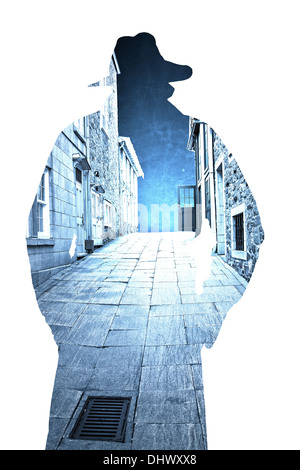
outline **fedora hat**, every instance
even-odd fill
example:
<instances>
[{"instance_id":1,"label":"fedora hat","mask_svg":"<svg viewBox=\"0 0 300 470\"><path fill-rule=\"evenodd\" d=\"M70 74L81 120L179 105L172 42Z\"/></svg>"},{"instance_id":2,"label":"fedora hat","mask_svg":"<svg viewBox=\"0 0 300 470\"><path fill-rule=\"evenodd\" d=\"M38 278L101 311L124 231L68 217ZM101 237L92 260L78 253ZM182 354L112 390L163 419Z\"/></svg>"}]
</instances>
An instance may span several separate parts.
<instances>
[{"instance_id":1,"label":"fedora hat","mask_svg":"<svg viewBox=\"0 0 300 470\"><path fill-rule=\"evenodd\" d=\"M150 33L140 33L133 37L128 36L121 37L117 42L115 50L116 55L120 69L121 75L123 70L127 77L137 74L142 78L148 82L154 82L158 81L171 82L179 81L187 79L192 75L192 70L189 66L176 64L165 60L160 53L156 44L155 38Z\"/></svg>"}]
</instances>

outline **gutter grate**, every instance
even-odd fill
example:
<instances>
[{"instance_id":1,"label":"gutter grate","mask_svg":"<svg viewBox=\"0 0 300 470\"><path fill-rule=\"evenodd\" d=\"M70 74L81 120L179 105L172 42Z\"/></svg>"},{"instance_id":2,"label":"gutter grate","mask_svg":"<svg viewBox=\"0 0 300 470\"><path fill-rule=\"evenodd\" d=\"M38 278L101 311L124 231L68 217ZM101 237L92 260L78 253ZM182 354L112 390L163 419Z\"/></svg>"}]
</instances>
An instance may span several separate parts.
<instances>
[{"instance_id":1,"label":"gutter grate","mask_svg":"<svg viewBox=\"0 0 300 470\"><path fill-rule=\"evenodd\" d=\"M130 398L118 397L93 397L88 397L75 425L70 435L70 439L77 439L124 442L128 412L130 403Z\"/></svg>"}]
</instances>

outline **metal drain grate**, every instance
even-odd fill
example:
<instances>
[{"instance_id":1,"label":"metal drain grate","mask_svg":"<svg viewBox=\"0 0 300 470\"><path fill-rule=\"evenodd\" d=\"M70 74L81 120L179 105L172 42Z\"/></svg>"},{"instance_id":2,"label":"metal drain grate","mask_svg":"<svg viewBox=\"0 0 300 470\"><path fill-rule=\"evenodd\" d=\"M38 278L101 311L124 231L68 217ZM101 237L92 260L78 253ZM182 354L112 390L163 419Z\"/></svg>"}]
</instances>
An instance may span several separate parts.
<instances>
[{"instance_id":1,"label":"metal drain grate","mask_svg":"<svg viewBox=\"0 0 300 470\"><path fill-rule=\"evenodd\" d=\"M130 398L116 397L88 397L88 398L78 419L71 433L70 438L73 439L97 440L106 441L114 441L123 442L125 437L126 423L130 402Z\"/></svg>"}]
</instances>

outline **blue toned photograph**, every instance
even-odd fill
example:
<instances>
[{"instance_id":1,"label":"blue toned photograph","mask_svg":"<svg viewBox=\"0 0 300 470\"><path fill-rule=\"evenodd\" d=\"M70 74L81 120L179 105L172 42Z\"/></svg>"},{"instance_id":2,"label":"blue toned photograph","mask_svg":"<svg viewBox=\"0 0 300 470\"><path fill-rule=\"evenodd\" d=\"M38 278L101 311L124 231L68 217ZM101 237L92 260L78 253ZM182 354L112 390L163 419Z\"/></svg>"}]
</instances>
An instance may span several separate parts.
<instances>
[{"instance_id":1,"label":"blue toned photograph","mask_svg":"<svg viewBox=\"0 0 300 470\"><path fill-rule=\"evenodd\" d=\"M59 357L51 403L46 450L111 450L196 451L209 449L205 410L205 382L202 376L202 348L212 348L230 310L242 297L254 272L264 232L255 198L239 166L239 156L234 154L204 116L185 116L169 100L175 90L170 83L189 79L193 72L189 64L177 64L167 60L152 34L142 32L134 36L120 36L111 55L108 74L89 86L109 88L109 95L101 109L71 123L59 134L48 159L28 217L26 238L32 281L40 310L50 328L58 348Z\"/></svg>"}]
</instances>

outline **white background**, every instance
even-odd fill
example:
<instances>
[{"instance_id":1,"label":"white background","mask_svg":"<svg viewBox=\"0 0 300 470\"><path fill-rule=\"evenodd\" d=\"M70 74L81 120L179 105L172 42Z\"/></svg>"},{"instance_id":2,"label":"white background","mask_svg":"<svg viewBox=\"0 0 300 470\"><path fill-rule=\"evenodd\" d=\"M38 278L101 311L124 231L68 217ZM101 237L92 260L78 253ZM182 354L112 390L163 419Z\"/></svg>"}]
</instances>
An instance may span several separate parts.
<instances>
[{"instance_id":1,"label":"white background","mask_svg":"<svg viewBox=\"0 0 300 470\"><path fill-rule=\"evenodd\" d=\"M191 66L194 74L189 80L177 84L171 101L184 114L194 116L209 123L236 157L257 202L265 233L265 239L252 280L242 300L230 311L217 341L212 349L203 351L203 363L209 449L299 449L299 270L299 68L299 37L297 1L168 1L71 1L6 1L1 10L1 159L2 163L1 194L1 331L1 396L0 445L2 449L45 449L50 402L57 362L57 349L50 331L37 306L31 282L25 239L26 219L47 158L60 131L76 118L97 110L101 103L98 89L86 87L106 75L110 56L119 37L147 32L155 36L161 55L168 61Z\"/></svg>"}]
</instances>

